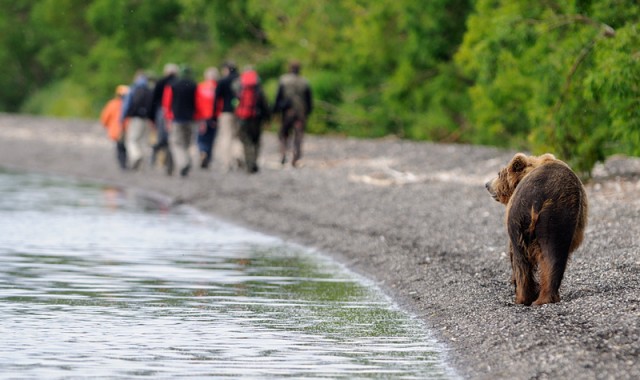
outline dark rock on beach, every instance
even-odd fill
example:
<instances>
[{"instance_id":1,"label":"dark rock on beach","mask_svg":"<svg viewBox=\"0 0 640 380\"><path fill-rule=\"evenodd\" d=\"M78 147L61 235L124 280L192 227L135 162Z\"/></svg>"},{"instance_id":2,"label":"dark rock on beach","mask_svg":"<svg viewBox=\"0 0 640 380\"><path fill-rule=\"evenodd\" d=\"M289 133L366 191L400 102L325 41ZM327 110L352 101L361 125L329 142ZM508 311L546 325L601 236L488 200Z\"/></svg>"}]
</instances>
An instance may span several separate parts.
<instances>
[{"instance_id":1,"label":"dark rock on beach","mask_svg":"<svg viewBox=\"0 0 640 380\"><path fill-rule=\"evenodd\" d=\"M587 184L590 212L584 243L573 255L560 290L562 302L538 307L515 306L504 224L504 207L493 200L483 186L515 153L488 147L410 142L396 139L360 140L347 138L306 136L302 168L281 167L274 134L264 135L260 174L249 175L241 171L224 173L213 168L205 171L195 170L188 178L168 177L161 169L146 166L137 172L121 172L116 163L114 147L96 121L64 120L0 114L0 167L16 170L52 173L158 193L224 219L318 249L379 284L397 303L425 321L448 350L446 359L463 378L484 379L574 378L579 379L639 379L640 375L640 160L617 156L594 168L594 179Z\"/></svg>"}]
</instances>

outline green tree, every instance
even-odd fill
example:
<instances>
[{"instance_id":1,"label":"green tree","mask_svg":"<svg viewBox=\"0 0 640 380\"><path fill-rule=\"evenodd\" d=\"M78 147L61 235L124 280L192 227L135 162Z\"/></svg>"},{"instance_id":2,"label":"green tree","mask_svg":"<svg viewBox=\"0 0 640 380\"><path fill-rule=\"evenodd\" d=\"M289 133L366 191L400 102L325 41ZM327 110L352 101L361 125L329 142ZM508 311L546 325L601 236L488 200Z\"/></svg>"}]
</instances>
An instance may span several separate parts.
<instances>
[{"instance_id":1,"label":"green tree","mask_svg":"<svg viewBox=\"0 0 640 380\"><path fill-rule=\"evenodd\" d=\"M281 63L292 57L301 59L305 65L311 66L310 79L320 101L320 115L327 126L336 131L363 136L378 136L390 133L419 138L459 138L457 124L466 101L463 83L450 61L464 33L466 15L472 7L469 0L439 0L427 2L408 0L369 2L358 0L308 2L304 1L282 0L271 1L255 0L253 3L263 16L262 24L268 40L273 47L272 59ZM455 94L450 89L459 89Z\"/></svg>"},{"instance_id":2,"label":"green tree","mask_svg":"<svg viewBox=\"0 0 640 380\"><path fill-rule=\"evenodd\" d=\"M32 36L27 29L18 27L22 24L26 24L28 20L30 4L26 2L16 2L8 0L2 0L0 4L0 66L4 72L0 77L0 98L0 110L7 111L16 111L30 90L35 77L39 75L40 70L33 67L30 62L35 52L33 48Z\"/></svg>"},{"instance_id":3,"label":"green tree","mask_svg":"<svg viewBox=\"0 0 640 380\"><path fill-rule=\"evenodd\" d=\"M575 168L587 175L594 163L604 158L612 149L637 154L639 145L627 143L638 139L638 123L633 105L638 99L637 80L638 76L636 23L640 6L631 1L584 1L531 3L523 0L510 1L478 0L474 14L468 18L468 31L455 60L474 84L469 89L472 105L469 115L472 127L470 135L473 142L532 148L535 152L550 151L573 164Z\"/></svg>"},{"instance_id":4,"label":"green tree","mask_svg":"<svg viewBox=\"0 0 640 380\"><path fill-rule=\"evenodd\" d=\"M584 0L531 2L524 0L381 0L376 2L361 0L152 0L0 0L0 65L5 72L0 78L0 111L22 110L56 115L95 117L117 84L128 83L139 67L157 76L165 62L189 63L196 72L230 58L240 65L256 64L269 94L274 95L277 81L291 58L300 60L313 88L316 107L309 125L311 132L329 132L361 136L396 135L409 138L497 145L556 154L587 175L594 162L614 153L640 154L640 120L638 113L640 66L638 24L640 5L631 0Z\"/></svg>"},{"instance_id":5,"label":"green tree","mask_svg":"<svg viewBox=\"0 0 640 380\"><path fill-rule=\"evenodd\" d=\"M0 63L4 72L0 80L3 90L0 100L0 107L10 111L15 111L26 96L50 82L65 77L72 69L72 62L84 53L91 40L91 35L86 32L86 27L81 18L85 3L80 1L66 0L56 1L52 0L28 1L0 1Z\"/></svg>"}]
</instances>

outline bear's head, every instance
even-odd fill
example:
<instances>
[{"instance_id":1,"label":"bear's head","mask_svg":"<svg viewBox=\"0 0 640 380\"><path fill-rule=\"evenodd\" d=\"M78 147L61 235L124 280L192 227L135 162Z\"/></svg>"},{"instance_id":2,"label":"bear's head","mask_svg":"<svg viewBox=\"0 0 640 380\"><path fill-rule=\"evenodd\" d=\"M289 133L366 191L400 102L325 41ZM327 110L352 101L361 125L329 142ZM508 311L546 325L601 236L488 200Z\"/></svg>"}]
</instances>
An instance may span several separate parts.
<instances>
[{"instance_id":1,"label":"bear's head","mask_svg":"<svg viewBox=\"0 0 640 380\"><path fill-rule=\"evenodd\" d=\"M546 154L539 156L528 156L518 152L511 160L507 166L500 170L497 177L485 184L486 188L494 199L499 202L506 205L511 197L517 186L526 175L536 168L548 162L557 162L556 158L551 154Z\"/></svg>"}]
</instances>

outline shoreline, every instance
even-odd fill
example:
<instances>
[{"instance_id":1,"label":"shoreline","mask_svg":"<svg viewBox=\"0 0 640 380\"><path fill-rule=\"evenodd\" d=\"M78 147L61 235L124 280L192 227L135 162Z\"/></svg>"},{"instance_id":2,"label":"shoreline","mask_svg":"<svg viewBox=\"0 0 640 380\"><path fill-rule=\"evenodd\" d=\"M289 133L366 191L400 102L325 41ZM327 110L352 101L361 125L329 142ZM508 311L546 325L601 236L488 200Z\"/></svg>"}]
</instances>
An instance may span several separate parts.
<instances>
[{"instance_id":1,"label":"shoreline","mask_svg":"<svg viewBox=\"0 0 640 380\"><path fill-rule=\"evenodd\" d=\"M637 159L612 159L595 171L596 177L587 187L591 211L583 245L575 252L564 276L560 303L538 307L515 306L506 251L507 239L503 223L504 207L491 199L483 185L515 152L486 147L412 142L395 139L361 140L349 138L306 136L302 168L280 167L274 133L263 134L261 171L257 174L193 170L189 178L169 177L146 166L142 172L120 172L116 164L114 148L97 121L56 119L0 114L0 167L28 171L52 173L158 193L222 219L316 249L337 259L351 270L372 280L400 306L425 322L436 339L446 347L446 363L464 378L496 379L561 378L640 378L640 191L640 170Z\"/></svg>"}]
</instances>

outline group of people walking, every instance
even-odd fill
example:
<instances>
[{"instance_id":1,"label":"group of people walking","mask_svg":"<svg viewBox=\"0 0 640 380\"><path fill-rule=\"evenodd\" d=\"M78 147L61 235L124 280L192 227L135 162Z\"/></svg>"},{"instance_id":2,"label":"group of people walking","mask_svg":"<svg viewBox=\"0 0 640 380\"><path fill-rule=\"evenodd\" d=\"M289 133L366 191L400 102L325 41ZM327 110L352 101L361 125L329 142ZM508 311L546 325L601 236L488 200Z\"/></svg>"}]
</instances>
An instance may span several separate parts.
<instances>
[{"instance_id":1,"label":"group of people walking","mask_svg":"<svg viewBox=\"0 0 640 380\"><path fill-rule=\"evenodd\" d=\"M274 105L270 107L256 70L248 66L240 73L232 62L226 62L219 71L216 67L206 68L203 82L195 83L190 68L169 64L165 65L162 76L152 86L144 72L137 72L131 86L117 85L115 97L107 103L101 114L101 122L107 128L109 137L115 141L118 163L122 169L138 170L144 162L144 139L149 129L155 131L155 140L151 150L151 165L156 166L160 161L169 176L175 171L186 178L193 166L190 150L193 140L197 141L200 168L207 169L214 160L224 172L242 167L249 173L259 172L258 161L263 124L269 120L272 114L280 114L282 123L279 132L281 163L286 165L289 142L293 140L292 166L298 166L302 153L302 142L307 120L313 106L311 91L308 81L300 75L300 63L291 61L288 72L280 78Z\"/></svg>"}]
</instances>

